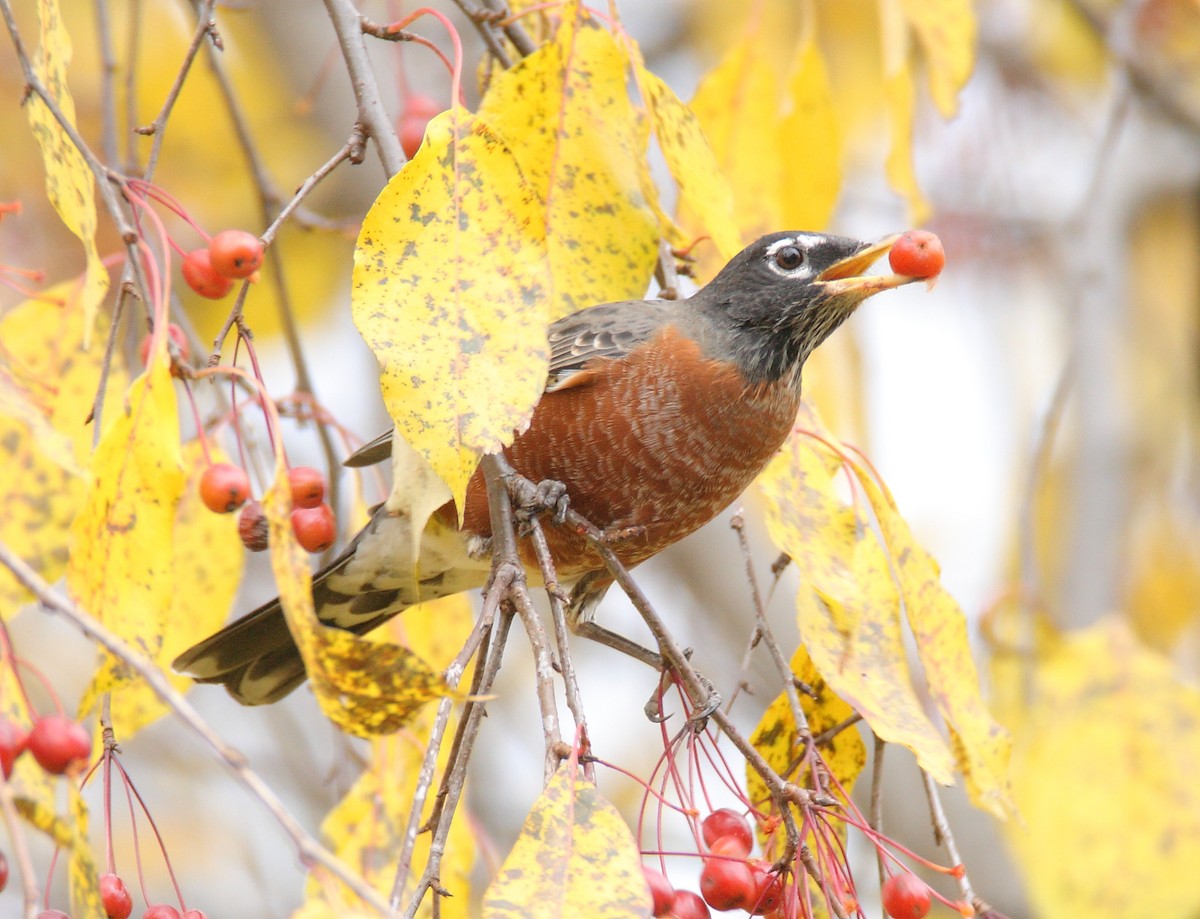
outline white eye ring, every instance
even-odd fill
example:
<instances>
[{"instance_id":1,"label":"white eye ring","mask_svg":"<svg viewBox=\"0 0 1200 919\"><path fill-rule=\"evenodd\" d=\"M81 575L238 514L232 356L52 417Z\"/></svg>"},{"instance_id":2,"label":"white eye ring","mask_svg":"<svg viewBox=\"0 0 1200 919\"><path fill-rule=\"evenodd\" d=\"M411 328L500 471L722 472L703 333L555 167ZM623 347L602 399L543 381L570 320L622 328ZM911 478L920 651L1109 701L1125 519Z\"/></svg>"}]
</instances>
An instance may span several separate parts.
<instances>
[{"instance_id":1,"label":"white eye ring","mask_svg":"<svg viewBox=\"0 0 1200 919\"><path fill-rule=\"evenodd\" d=\"M805 248L794 238L790 237L775 241L766 251L766 262L771 271L783 277L791 278L802 272L807 266L807 254Z\"/></svg>"}]
</instances>

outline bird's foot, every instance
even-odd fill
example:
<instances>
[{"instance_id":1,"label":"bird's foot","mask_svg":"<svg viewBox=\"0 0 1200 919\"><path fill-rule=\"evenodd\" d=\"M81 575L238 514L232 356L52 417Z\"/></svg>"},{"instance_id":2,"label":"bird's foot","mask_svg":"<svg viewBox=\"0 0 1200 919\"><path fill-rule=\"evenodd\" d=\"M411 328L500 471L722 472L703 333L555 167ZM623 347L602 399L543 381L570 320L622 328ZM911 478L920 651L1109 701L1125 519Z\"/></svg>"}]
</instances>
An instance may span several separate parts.
<instances>
[{"instance_id":1,"label":"bird's foot","mask_svg":"<svg viewBox=\"0 0 1200 919\"><path fill-rule=\"evenodd\" d=\"M518 535L524 537L531 533L531 521L540 514L550 512L554 523L560 525L564 522L569 508L569 497L565 484L556 480L546 479L535 484L525 481L517 480L519 484L514 495L514 514L518 529Z\"/></svg>"},{"instance_id":2,"label":"bird's foot","mask_svg":"<svg viewBox=\"0 0 1200 919\"><path fill-rule=\"evenodd\" d=\"M701 731L707 719L720 705L723 700L711 681L698 671L693 671L703 692L700 698L693 698L694 709L687 719ZM673 670L663 670L660 676L660 682L651 696L644 705L644 713L651 722L660 723L670 716L663 712L661 703L666 691L672 683L680 681ZM690 661L694 649L688 648L683 651L684 658Z\"/></svg>"}]
</instances>

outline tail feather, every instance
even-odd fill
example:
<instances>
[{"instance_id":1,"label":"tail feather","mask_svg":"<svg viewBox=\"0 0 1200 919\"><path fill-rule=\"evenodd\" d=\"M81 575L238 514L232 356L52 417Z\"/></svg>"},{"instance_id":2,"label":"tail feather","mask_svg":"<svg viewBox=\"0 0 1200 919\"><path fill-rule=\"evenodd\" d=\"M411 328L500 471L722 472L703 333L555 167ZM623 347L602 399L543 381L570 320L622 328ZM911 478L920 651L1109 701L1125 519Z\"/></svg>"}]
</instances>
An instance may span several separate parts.
<instances>
[{"instance_id":1,"label":"tail feather","mask_svg":"<svg viewBox=\"0 0 1200 919\"><path fill-rule=\"evenodd\" d=\"M423 570L418 576L407 562L413 557L408 522L377 509L370 523L332 564L313 578L314 610L322 623L362 635L414 604L481 586L487 580L487 560L471 557L463 534L433 520L422 535L420 556ZM284 697L305 680L305 669L277 598L264 604L178 656L172 664L175 670L191 675L198 682L222 684L235 699L246 705L268 704Z\"/></svg>"}]
</instances>

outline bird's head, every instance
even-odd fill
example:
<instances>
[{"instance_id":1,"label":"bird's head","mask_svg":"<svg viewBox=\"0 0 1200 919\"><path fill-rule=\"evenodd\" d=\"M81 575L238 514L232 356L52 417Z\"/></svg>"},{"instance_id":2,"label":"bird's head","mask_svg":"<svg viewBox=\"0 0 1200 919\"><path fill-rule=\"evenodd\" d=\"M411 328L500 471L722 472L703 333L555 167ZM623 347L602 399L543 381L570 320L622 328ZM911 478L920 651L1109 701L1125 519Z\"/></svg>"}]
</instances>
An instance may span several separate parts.
<instances>
[{"instance_id":1,"label":"bird's head","mask_svg":"<svg viewBox=\"0 0 1200 919\"><path fill-rule=\"evenodd\" d=\"M865 275L872 265L889 250L898 237L893 235L872 243L819 233L786 231L764 236L741 252L698 294L718 321L720 342L714 343L738 364L750 382L766 382L790 375L798 385L799 371L806 359L865 299L881 291L912 282L915 278L899 275Z\"/></svg>"}]
</instances>

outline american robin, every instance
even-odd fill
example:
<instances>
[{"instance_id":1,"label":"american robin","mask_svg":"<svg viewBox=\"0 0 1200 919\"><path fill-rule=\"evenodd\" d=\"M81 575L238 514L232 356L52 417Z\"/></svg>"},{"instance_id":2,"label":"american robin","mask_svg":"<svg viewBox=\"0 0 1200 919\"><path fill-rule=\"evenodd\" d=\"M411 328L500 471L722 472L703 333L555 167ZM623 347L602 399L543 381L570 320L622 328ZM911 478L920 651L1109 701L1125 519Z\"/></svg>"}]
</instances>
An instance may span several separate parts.
<instances>
[{"instance_id":1,"label":"american robin","mask_svg":"<svg viewBox=\"0 0 1200 919\"><path fill-rule=\"evenodd\" d=\"M597 526L635 533L613 547L626 566L636 565L705 524L736 499L765 466L791 430L799 408L802 367L808 355L870 295L914 280L900 275L863 276L896 237L873 243L815 233L781 232L763 237L733 258L710 283L687 300L625 301L591 307L555 322L549 329L551 360L548 381L528 427L505 452L513 468L529 480L564 483L572 507ZM417 571L412 564L411 527L379 508L338 559L314 578L315 610L323 623L363 634L415 603L483 586L489 575L491 526L483 477L478 471L468 485L462 527L451 504L436 512L421 535ZM183 653L173 665L201 682L220 683L244 705L274 702L304 681L304 666L275 599ZM561 585L572 588L572 615L585 623L611 581L598 556L572 528L548 526L546 534ZM350 459L351 465L364 465L390 456L390 435L383 436ZM536 561L526 545L530 582L541 583Z\"/></svg>"}]
</instances>

